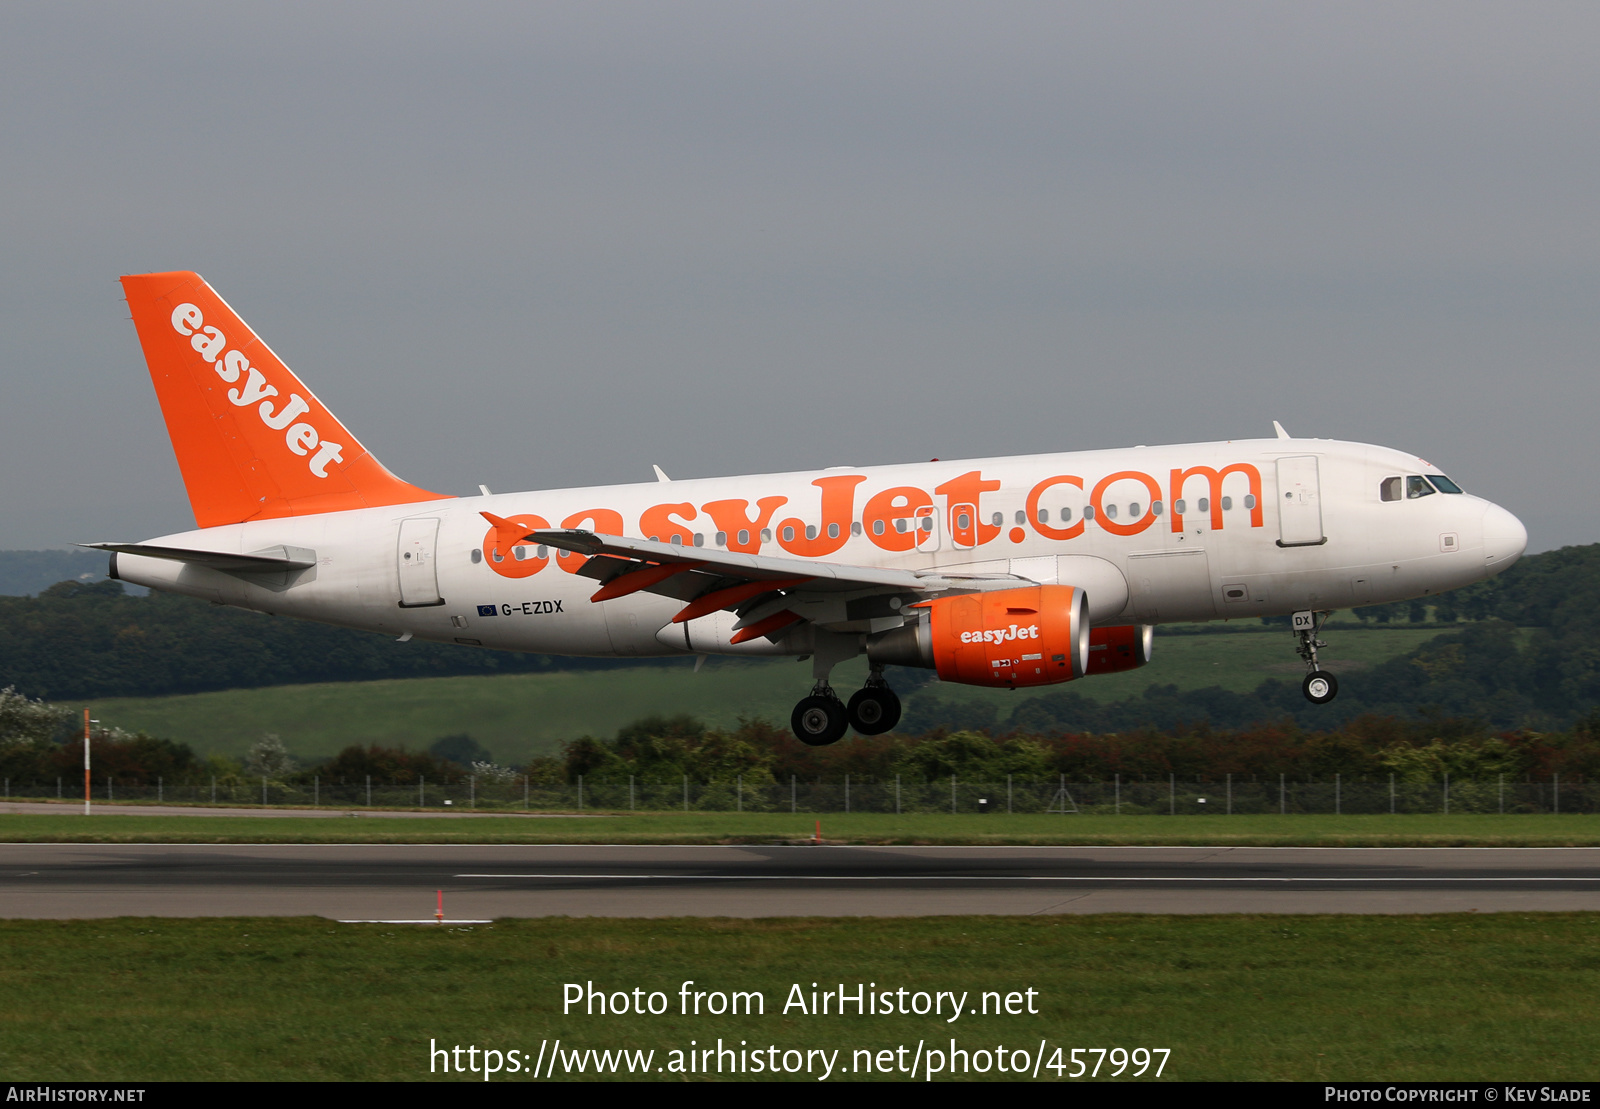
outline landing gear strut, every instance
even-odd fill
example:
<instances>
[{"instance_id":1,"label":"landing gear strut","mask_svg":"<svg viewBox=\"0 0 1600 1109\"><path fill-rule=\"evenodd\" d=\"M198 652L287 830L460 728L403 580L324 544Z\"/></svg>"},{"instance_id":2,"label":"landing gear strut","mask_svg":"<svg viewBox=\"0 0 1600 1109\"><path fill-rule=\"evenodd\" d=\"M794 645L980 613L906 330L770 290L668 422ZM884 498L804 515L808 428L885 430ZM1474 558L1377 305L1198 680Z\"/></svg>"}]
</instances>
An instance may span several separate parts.
<instances>
[{"instance_id":1,"label":"landing gear strut","mask_svg":"<svg viewBox=\"0 0 1600 1109\"><path fill-rule=\"evenodd\" d=\"M848 711L826 680L820 679L810 694L796 705L791 717L791 726L794 733L803 743L812 746L826 746L842 738L850 723Z\"/></svg>"},{"instance_id":2,"label":"landing gear strut","mask_svg":"<svg viewBox=\"0 0 1600 1109\"><path fill-rule=\"evenodd\" d=\"M881 667L874 667L865 686L850 698L847 708L849 723L857 733L867 736L881 734L894 728L901 716L901 705L899 699L883 678Z\"/></svg>"},{"instance_id":3,"label":"landing gear strut","mask_svg":"<svg viewBox=\"0 0 1600 1109\"><path fill-rule=\"evenodd\" d=\"M1302 684L1302 691L1307 700L1314 704L1325 704L1334 699L1338 691L1338 681L1332 673L1321 669L1317 653L1319 648L1327 646L1319 637L1321 628L1332 613L1325 611L1302 611L1292 615L1292 624L1297 640L1297 652L1305 662L1308 672Z\"/></svg>"}]
</instances>

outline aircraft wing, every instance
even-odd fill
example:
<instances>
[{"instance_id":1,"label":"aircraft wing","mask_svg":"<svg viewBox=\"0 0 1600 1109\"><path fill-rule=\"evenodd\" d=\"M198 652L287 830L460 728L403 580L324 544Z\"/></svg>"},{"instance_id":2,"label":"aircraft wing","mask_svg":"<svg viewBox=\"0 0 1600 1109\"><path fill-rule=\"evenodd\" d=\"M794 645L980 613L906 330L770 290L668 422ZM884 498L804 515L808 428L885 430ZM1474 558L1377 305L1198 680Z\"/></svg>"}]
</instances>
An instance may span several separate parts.
<instances>
[{"instance_id":1,"label":"aircraft wing","mask_svg":"<svg viewBox=\"0 0 1600 1109\"><path fill-rule=\"evenodd\" d=\"M603 583L591 599L600 602L643 590L687 602L673 620L676 624L725 609L739 613L733 641L737 643L780 632L801 619L835 630L867 630L876 619L897 622L903 610L936 594L971 592L1022 585L1024 580L1007 574L963 577L932 571L916 571L757 555L607 535L572 529L530 531L521 539L588 556L578 573Z\"/></svg>"}]
</instances>

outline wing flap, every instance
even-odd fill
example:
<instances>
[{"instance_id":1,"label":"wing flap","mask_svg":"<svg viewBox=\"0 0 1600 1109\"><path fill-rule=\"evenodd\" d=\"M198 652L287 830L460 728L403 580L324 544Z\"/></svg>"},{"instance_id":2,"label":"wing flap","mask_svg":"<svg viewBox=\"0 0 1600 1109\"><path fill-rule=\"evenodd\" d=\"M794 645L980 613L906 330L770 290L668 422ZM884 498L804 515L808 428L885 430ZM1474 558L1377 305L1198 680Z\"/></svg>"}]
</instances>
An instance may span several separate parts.
<instances>
[{"instance_id":1,"label":"wing flap","mask_svg":"<svg viewBox=\"0 0 1600 1109\"><path fill-rule=\"evenodd\" d=\"M807 591L854 591L873 586L927 593L946 591L952 583L939 573L864 566L757 555L597 534L576 529L531 531L522 539L576 553L664 565L670 563L699 563L694 572L703 577L718 577L748 581L808 578ZM590 563L579 571L588 571Z\"/></svg>"}]
</instances>

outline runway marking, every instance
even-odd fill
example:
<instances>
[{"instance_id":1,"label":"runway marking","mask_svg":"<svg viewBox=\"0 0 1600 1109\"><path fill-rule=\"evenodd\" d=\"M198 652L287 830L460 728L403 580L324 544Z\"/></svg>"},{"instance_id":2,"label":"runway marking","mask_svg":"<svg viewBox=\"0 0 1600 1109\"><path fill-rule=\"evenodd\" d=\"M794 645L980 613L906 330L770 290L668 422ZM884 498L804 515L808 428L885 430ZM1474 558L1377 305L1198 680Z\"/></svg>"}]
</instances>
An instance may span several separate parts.
<instances>
[{"instance_id":1,"label":"runway marking","mask_svg":"<svg viewBox=\"0 0 1600 1109\"><path fill-rule=\"evenodd\" d=\"M1444 877L1274 877L1046 876L852 875L693 875L671 874L569 874L455 874L456 879L535 879L729 881L908 881L931 882L1087 882L1293 883L1300 882L1325 883L1520 882L1600 882L1600 876L1549 877L1533 876L1484 877L1478 876Z\"/></svg>"},{"instance_id":2,"label":"runway marking","mask_svg":"<svg viewBox=\"0 0 1600 1109\"><path fill-rule=\"evenodd\" d=\"M654 844L549 843L324 842L236 841L221 843L214 841L83 841L7 841L0 844L0 852L7 848L107 849L187 847L226 851L242 848L327 848L476 850L480 849L546 851L556 849L747 851L758 849L817 850L821 847L838 850L928 853L950 851L1037 852L1056 851L1118 851L1141 852L1176 851L1243 852L1462 852L1579 852L1600 853L1600 846L1533 845L1529 846L1321 846L1150 844L1139 845L1065 844L944 844L938 845L830 843L823 845L764 842L737 844L660 843Z\"/></svg>"},{"instance_id":3,"label":"runway marking","mask_svg":"<svg viewBox=\"0 0 1600 1109\"><path fill-rule=\"evenodd\" d=\"M491 920L437 920L432 918L424 919L402 920L337 920L338 923L408 924L446 925L490 924L495 922Z\"/></svg>"}]
</instances>

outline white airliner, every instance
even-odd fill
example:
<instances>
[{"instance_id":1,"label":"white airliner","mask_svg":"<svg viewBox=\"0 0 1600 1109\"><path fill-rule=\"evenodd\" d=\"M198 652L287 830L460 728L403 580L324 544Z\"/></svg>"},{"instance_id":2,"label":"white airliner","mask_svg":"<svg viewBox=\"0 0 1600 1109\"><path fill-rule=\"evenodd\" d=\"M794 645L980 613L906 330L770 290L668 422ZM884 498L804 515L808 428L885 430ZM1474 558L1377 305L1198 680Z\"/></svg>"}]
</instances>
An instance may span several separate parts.
<instances>
[{"instance_id":1,"label":"white airliner","mask_svg":"<svg viewBox=\"0 0 1600 1109\"><path fill-rule=\"evenodd\" d=\"M87 544L111 552L113 578L245 608L472 647L585 656L757 655L811 657L815 685L793 712L795 734L813 746L893 728L901 706L882 677L885 665L932 668L943 681L1017 688L1130 669L1150 660L1153 624L1291 614L1309 700L1320 704L1336 696L1337 680L1318 665L1319 630L1331 609L1435 595L1500 573L1524 551L1527 531L1509 511L1464 492L1430 463L1393 449L1338 441L1277 438L677 481L600 487L456 497L416 488L390 474L196 273L176 272L123 277L124 288L199 528L138 543ZM845 705L827 683L834 665L865 653L871 677Z\"/></svg>"}]
</instances>

